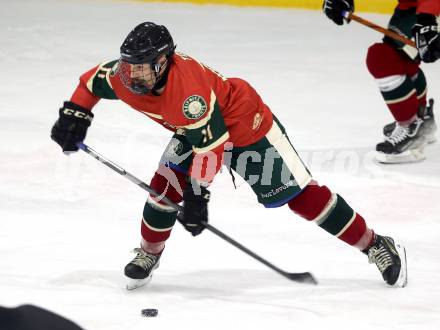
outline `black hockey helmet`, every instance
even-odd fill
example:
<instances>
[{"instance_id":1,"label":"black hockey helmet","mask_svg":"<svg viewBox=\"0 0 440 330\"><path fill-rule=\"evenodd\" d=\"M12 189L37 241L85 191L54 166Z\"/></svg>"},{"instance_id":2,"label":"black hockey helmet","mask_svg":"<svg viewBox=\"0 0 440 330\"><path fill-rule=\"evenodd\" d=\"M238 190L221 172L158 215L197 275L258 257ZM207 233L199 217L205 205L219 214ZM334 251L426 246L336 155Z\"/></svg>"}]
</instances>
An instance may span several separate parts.
<instances>
[{"instance_id":1,"label":"black hockey helmet","mask_svg":"<svg viewBox=\"0 0 440 330\"><path fill-rule=\"evenodd\" d=\"M171 35L166 27L162 25L157 25L151 22L144 22L135 27L127 36L120 48L121 59L131 64L143 64L145 63L154 64L155 60L161 55L165 54L168 58L172 56L176 47L174 43Z\"/></svg>"},{"instance_id":2,"label":"black hockey helmet","mask_svg":"<svg viewBox=\"0 0 440 330\"><path fill-rule=\"evenodd\" d=\"M127 36L120 48L120 52L121 56L118 67L118 74L123 84L134 94L143 95L148 93L154 89L158 89L165 85L169 67L169 63L176 47L170 34L165 26L156 24L151 22L144 22L135 27ZM165 60L162 59L165 54Z\"/></svg>"}]
</instances>

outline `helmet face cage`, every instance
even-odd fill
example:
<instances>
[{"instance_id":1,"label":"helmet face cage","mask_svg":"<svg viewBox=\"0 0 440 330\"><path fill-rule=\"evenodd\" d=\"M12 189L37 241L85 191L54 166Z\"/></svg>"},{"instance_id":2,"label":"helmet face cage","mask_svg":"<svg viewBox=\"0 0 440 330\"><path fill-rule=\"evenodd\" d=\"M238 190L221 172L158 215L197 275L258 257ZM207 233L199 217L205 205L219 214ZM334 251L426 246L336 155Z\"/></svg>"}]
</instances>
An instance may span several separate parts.
<instances>
[{"instance_id":1,"label":"helmet face cage","mask_svg":"<svg viewBox=\"0 0 440 330\"><path fill-rule=\"evenodd\" d=\"M117 73L121 81L125 87L135 94L144 95L150 92L154 87L159 79L160 79L167 64L168 60L164 60L166 61L161 64L157 63L147 63L133 64L120 59L118 66Z\"/></svg>"},{"instance_id":2,"label":"helmet face cage","mask_svg":"<svg viewBox=\"0 0 440 330\"><path fill-rule=\"evenodd\" d=\"M133 93L142 95L150 92L166 71L167 64L174 53L176 47L170 34L166 27L149 22L145 22L140 24L132 30L123 43L121 47L121 56L118 67L117 73L123 85Z\"/></svg>"}]
</instances>

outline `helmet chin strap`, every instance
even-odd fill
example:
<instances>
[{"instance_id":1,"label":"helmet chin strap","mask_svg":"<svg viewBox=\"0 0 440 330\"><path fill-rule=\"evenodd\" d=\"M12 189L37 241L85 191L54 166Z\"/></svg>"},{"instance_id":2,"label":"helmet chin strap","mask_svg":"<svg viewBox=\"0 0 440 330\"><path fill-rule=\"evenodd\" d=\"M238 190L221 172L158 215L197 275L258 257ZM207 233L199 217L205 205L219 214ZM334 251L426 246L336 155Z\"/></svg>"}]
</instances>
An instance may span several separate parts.
<instances>
[{"instance_id":1,"label":"helmet chin strap","mask_svg":"<svg viewBox=\"0 0 440 330\"><path fill-rule=\"evenodd\" d=\"M160 79L160 75L159 75L162 69L166 68L166 66L168 63L168 59L165 59L165 60L162 64L156 63L153 64L153 69L155 74L156 80L157 78L156 82Z\"/></svg>"},{"instance_id":2,"label":"helmet chin strap","mask_svg":"<svg viewBox=\"0 0 440 330\"><path fill-rule=\"evenodd\" d=\"M168 63L169 63L168 59L166 59L162 64L162 65L157 64L156 62L154 71L155 73L156 80L155 84L152 89L153 93L158 90L165 86L167 79L167 78L169 67ZM164 70L162 74L160 75L158 74L162 71L160 70Z\"/></svg>"}]
</instances>

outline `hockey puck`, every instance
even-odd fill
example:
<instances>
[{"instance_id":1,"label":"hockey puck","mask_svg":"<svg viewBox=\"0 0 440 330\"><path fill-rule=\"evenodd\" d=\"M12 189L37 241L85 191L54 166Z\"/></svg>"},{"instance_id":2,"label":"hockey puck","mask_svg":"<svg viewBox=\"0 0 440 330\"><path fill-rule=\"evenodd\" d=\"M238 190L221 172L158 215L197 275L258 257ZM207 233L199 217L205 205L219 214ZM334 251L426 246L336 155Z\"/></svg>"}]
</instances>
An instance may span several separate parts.
<instances>
[{"instance_id":1,"label":"hockey puck","mask_svg":"<svg viewBox=\"0 0 440 330\"><path fill-rule=\"evenodd\" d=\"M158 314L158 309L142 309L141 314L144 317L156 317Z\"/></svg>"}]
</instances>

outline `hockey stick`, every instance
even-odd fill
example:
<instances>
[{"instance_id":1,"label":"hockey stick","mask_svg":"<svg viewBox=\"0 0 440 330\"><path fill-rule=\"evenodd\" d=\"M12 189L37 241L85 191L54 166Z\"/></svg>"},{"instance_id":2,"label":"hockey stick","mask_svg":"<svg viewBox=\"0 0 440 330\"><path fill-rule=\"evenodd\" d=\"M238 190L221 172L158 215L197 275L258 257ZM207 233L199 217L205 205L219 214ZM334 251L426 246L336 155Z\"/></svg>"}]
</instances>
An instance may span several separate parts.
<instances>
[{"instance_id":1,"label":"hockey stick","mask_svg":"<svg viewBox=\"0 0 440 330\"><path fill-rule=\"evenodd\" d=\"M279 268L256 254L233 239L206 222L201 223L211 232L260 262L286 278L293 281L302 283L317 284L317 282L313 275L309 272L297 273L289 273ZM160 196L157 192L148 185L131 174L124 169L98 153L94 150L83 143L77 143L77 147L93 157L94 158L105 165L134 183L149 193L155 196ZM183 207L173 202L164 195L161 200L178 211L183 211Z\"/></svg>"},{"instance_id":2,"label":"hockey stick","mask_svg":"<svg viewBox=\"0 0 440 330\"><path fill-rule=\"evenodd\" d=\"M343 17L348 21L352 20L357 22L363 25L382 33L391 38L401 42L409 46L416 48L416 46L415 42L395 32L388 29L382 27L372 22L358 16L352 13L353 12L344 11L343 13Z\"/></svg>"}]
</instances>

